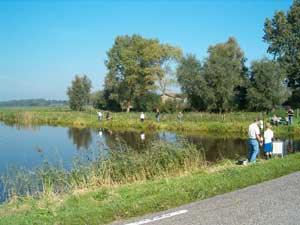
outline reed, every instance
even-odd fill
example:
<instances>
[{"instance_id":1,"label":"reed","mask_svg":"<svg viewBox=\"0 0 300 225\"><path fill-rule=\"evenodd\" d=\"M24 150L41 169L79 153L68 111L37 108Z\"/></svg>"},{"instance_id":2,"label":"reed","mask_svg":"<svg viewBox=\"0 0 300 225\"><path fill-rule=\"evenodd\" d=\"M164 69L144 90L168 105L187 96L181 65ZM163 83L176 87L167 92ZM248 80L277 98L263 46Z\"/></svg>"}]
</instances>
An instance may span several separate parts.
<instances>
[{"instance_id":1,"label":"reed","mask_svg":"<svg viewBox=\"0 0 300 225\"><path fill-rule=\"evenodd\" d=\"M32 196L47 195L65 193L72 190L90 187L109 186L135 182L136 181L150 180L156 178L169 176L172 174L178 174L203 168L205 167L206 163L203 157L202 151L184 141L179 144L175 144L162 142L156 142L141 152L134 151L124 144L120 144L113 149L109 154L103 155L89 163L78 159L74 159L72 170L66 170L62 167L45 161L42 166L31 170L11 168L4 174L0 178L4 190L2 198L6 199L10 199L16 196Z\"/></svg>"},{"instance_id":2,"label":"reed","mask_svg":"<svg viewBox=\"0 0 300 225\"><path fill-rule=\"evenodd\" d=\"M70 225L88 224L93 225L107 224L117 220L126 219L172 208L198 200L203 199L235 190L288 174L295 171L299 171L300 167L299 161L300 154L292 154L281 159L279 158L260 162L252 165L244 166L235 165L229 162L223 162L219 164L210 166L204 171L189 173L182 176L164 178L111 187L88 188L79 190L63 195L58 196L54 195L37 198L17 199L8 204L0 205L0 224L7 225L28 224L40 224L51 225L55 224Z\"/></svg>"}]
</instances>

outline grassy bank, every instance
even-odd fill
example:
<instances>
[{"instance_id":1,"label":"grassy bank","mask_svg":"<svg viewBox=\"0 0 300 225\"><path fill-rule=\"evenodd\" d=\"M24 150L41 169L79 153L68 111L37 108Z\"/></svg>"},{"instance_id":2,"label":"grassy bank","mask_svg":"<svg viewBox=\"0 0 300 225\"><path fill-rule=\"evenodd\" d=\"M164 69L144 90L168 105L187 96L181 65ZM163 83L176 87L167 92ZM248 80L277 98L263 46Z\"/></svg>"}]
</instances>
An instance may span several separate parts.
<instances>
[{"instance_id":1,"label":"grassy bank","mask_svg":"<svg viewBox=\"0 0 300 225\"><path fill-rule=\"evenodd\" d=\"M242 137L246 136L248 127L254 118L263 117L268 118L261 113L243 112L236 112L221 114L193 112L184 114L183 121L181 124L177 121L177 114L162 114L160 122L156 122L155 113L146 113L146 119L144 123L139 122L139 113L132 112L130 113L111 113L113 119L110 121L98 121L97 118L96 110L90 109L86 112L75 112L71 111L67 108L53 108L47 107L43 108L28 107L24 108L0 108L0 121L3 121L8 124L18 124L19 126L34 125L55 125L81 127L99 127L111 129L124 129L147 130L152 130L187 131L192 132L227 134ZM294 135L297 136L300 134L300 128L295 118L295 126L287 126L283 125L273 128L276 134L280 136Z\"/></svg>"},{"instance_id":2,"label":"grassy bank","mask_svg":"<svg viewBox=\"0 0 300 225\"><path fill-rule=\"evenodd\" d=\"M278 177L296 171L300 171L300 154L287 155L284 159L275 159L267 161L263 161L256 164L245 166L238 166L229 162L212 166L198 172L188 173L175 178L171 177L166 178L162 178L129 184L86 189L82 189L65 195L46 195L37 199L31 198L19 200L0 206L0 224L6 225L13 224L66 224L70 225L75 224L105 224L113 221L132 217L166 209L197 200L202 199L235 190Z\"/></svg>"}]
</instances>

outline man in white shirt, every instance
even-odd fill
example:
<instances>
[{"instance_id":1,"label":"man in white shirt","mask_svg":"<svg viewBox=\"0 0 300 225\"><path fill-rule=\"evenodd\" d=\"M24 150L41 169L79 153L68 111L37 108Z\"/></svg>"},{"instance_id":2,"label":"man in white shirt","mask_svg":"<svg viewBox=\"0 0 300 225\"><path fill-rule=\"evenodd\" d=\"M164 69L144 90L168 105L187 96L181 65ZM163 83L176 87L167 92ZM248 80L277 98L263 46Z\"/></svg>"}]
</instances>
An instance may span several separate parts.
<instances>
[{"instance_id":1,"label":"man in white shirt","mask_svg":"<svg viewBox=\"0 0 300 225\"><path fill-rule=\"evenodd\" d=\"M98 120L101 121L102 120L102 116L103 116L101 111L99 111L98 114Z\"/></svg>"},{"instance_id":2,"label":"man in white shirt","mask_svg":"<svg viewBox=\"0 0 300 225\"><path fill-rule=\"evenodd\" d=\"M144 112L142 112L140 116L141 123L142 122L144 122L145 116Z\"/></svg>"},{"instance_id":3,"label":"man in white shirt","mask_svg":"<svg viewBox=\"0 0 300 225\"><path fill-rule=\"evenodd\" d=\"M250 149L249 154L249 162L251 163L256 161L256 158L259 153L259 146L260 136L259 121L258 119L254 119L256 120L251 124L250 125L248 131L248 135L249 139L248 141Z\"/></svg>"}]
</instances>

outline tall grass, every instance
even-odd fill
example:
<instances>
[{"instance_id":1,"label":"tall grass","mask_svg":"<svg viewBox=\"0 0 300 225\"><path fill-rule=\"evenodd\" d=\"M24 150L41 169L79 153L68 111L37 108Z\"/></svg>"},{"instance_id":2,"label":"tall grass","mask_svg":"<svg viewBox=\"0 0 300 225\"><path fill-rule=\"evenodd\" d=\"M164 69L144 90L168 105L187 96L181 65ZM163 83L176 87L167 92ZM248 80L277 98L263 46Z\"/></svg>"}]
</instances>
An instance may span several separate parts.
<instances>
[{"instance_id":1,"label":"tall grass","mask_svg":"<svg viewBox=\"0 0 300 225\"><path fill-rule=\"evenodd\" d=\"M95 225L106 224L115 221L143 215L168 209L192 202L239 189L291 173L300 169L300 154L291 154L282 159L278 158L246 166L239 166L228 163L210 167L212 171L193 173L178 177L169 177L166 179L159 179L108 188L107 187L93 188L60 196L44 196L38 199L31 198L14 201L9 204L0 205L0 225L13 225L20 224L25 225L40 224L51 225L55 224L68 225L80 225L84 224Z\"/></svg>"},{"instance_id":2,"label":"tall grass","mask_svg":"<svg viewBox=\"0 0 300 225\"><path fill-rule=\"evenodd\" d=\"M177 114L162 114L160 122L157 122L155 118L155 113L146 113L146 118L144 123L139 122L139 113L135 112L127 113L111 113L113 119L108 121L107 120L99 121L98 122L96 110L91 108L84 112L77 112L71 111L67 108L52 108L48 107L42 108L34 108L27 107L23 108L0 108L0 120L9 125L27 126L38 125L54 125L82 127L99 127L111 129L124 129L147 130L154 130L185 131L194 131L194 132L226 134L242 137L246 137L249 124L253 121L254 118L263 118L267 120L268 116L262 113L248 112L231 112L223 114L198 112L185 113L183 117L183 122L179 123L177 119ZM298 119L295 118L294 126L284 126L284 125L273 128L276 134L281 136L286 135L300 135L300 128L298 124Z\"/></svg>"},{"instance_id":3,"label":"tall grass","mask_svg":"<svg viewBox=\"0 0 300 225\"><path fill-rule=\"evenodd\" d=\"M160 142L156 142L141 152L138 153L132 150L125 145L119 145L112 151L108 154L102 155L95 160L89 163L75 159L72 169L68 171L59 166L55 166L45 161L43 166L31 170L11 168L7 173L2 175L0 179L4 189L2 198L9 199L15 196L31 196L46 195L54 193L64 193L79 188L96 187L116 185L138 181L147 180L159 177L164 177L173 174L177 174L202 168L206 165L202 152L193 145L183 142L179 144Z\"/></svg>"}]
</instances>

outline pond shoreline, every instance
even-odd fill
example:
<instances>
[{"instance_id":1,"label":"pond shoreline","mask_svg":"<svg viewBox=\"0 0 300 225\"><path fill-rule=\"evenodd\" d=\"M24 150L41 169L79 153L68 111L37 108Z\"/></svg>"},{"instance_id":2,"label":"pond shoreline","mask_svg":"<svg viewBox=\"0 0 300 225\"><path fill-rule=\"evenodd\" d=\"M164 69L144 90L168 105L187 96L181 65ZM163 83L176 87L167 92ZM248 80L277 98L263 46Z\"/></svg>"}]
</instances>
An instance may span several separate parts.
<instances>
[{"instance_id":1,"label":"pond shoreline","mask_svg":"<svg viewBox=\"0 0 300 225\"><path fill-rule=\"evenodd\" d=\"M44 195L37 199L31 198L16 199L4 205L0 205L0 224L33 224L38 223L42 220L44 224L83 224L87 223L92 225L105 224L118 220L131 218L167 209L198 200L240 189L252 185L276 178L300 170L300 154L287 155L284 159L274 159L266 161L261 161L255 164L246 166L238 166L229 162L209 167L210 169L205 172L198 172L186 173L176 177L170 176L153 180L109 187L81 189L68 194L58 196L49 194Z\"/></svg>"},{"instance_id":2,"label":"pond shoreline","mask_svg":"<svg viewBox=\"0 0 300 225\"><path fill-rule=\"evenodd\" d=\"M83 128L104 128L118 130L155 131L191 132L197 132L207 136L214 135L245 138L247 137L248 127L254 118L258 118L262 113L239 112L223 114L203 113L186 113L183 118L183 122L179 123L177 120L176 114L165 114L161 116L161 121L157 122L155 118L155 113L147 113L144 124L139 121L139 113L132 112L130 113L111 113L113 119L108 121L106 120L98 121L95 109L89 112L75 112L64 109L50 108L27 108L0 108L0 121L1 121L7 124L18 124L19 126L34 125L68 126ZM281 137L300 137L300 125L296 123L292 126L281 125L277 127L273 127L276 136Z\"/></svg>"}]
</instances>

